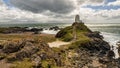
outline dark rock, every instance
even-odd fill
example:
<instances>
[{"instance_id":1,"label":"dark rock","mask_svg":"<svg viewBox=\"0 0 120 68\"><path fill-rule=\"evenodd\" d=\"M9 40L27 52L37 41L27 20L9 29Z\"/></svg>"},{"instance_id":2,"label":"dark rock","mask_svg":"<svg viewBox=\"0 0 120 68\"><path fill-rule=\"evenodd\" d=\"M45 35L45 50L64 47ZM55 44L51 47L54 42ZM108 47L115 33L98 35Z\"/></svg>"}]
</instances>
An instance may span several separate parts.
<instances>
[{"instance_id":1,"label":"dark rock","mask_svg":"<svg viewBox=\"0 0 120 68\"><path fill-rule=\"evenodd\" d=\"M106 59L108 58L99 58L99 62L103 64L106 64L110 62Z\"/></svg>"},{"instance_id":2,"label":"dark rock","mask_svg":"<svg viewBox=\"0 0 120 68\"><path fill-rule=\"evenodd\" d=\"M31 30L32 32L39 31L43 31L42 27L41 29L36 28L32 28Z\"/></svg>"},{"instance_id":3,"label":"dark rock","mask_svg":"<svg viewBox=\"0 0 120 68\"><path fill-rule=\"evenodd\" d=\"M53 26L55 27L50 27L49 30L55 30L56 31L61 29L57 26Z\"/></svg>"},{"instance_id":4,"label":"dark rock","mask_svg":"<svg viewBox=\"0 0 120 68\"><path fill-rule=\"evenodd\" d=\"M4 48L3 47L3 45L0 45L0 49Z\"/></svg>"},{"instance_id":5,"label":"dark rock","mask_svg":"<svg viewBox=\"0 0 120 68\"><path fill-rule=\"evenodd\" d=\"M106 53L106 52L110 50L110 47L108 43L100 39L96 39L98 38L94 39L93 40L93 41L86 43L81 45L80 47L84 48L94 53L96 53L102 51L101 53L104 54L102 52Z\"/></svg>"},{"instance_id":6,"label":"dark rock","mask_svg":"<svg viewBox=\"0 0 120 68\"><path fill-rule=\"evenodd\" d=\"M107 52L109 53L107 55L108 59L112 61L115 56L115 53L111 50Z\"/></svg>"},{"instance_id":7,"label":"dark rock","mask_svg":"<svg viewBox=\"0 0 120 68\"><path fill-rule=\"evenodd\" d=\"M11 63L16 61L17 60L15 56L10 56L6 58L7 63Z\"/></svg>"},{"instance_id":8,"label":"dark rock","mask_svg":"<svg viewBox=\"0 0 120 68\"><path fill-rule=\"evenodd\" d=\"M39 51L39 48L35 46L31 43L28 42L24 47L22 50L17 53L16 54L16 58L20 59L32 57L30 56L32 55Z\"/></svg>"},{"instance_id":9,"label":"dark rock","mask_svg":"<svg viewBox=\"0 0 120 68\"><path fill-rule=\"evenodd\" d=\"M11 33L17 33L30 32L36 32L43 31L43 28L37 29L39 28L34 28L30 29L27 27L10 27L6 28L0 28L1 29L0 33L8 34Z\"/></svg>"},{"instance_id":10,"label":"dark rock","mask_svg":"<svg viewBox=\"0 0 120 68\"><path fill-rule=\"evenodd\" d=\"M6 56L5 54L1 53L0 54L0 60L4 59Z\"/></svg>"},{"instance_id":11,"label":"dark rock","mask_svg":"<svg viewBox=\"0 0 120 68\"><path fill-rule=\"evenodd\" d=\"M97 31L94 32L88 33L87 36L91 38L96 38L103 39L103 36L99 34L101 33Z\"/></svg>"},{"instance_id":12,"label":"dark rock","mask_svg":"<svg viewBox=\"0 0 120 68\"><path fill-rule=\"evenodd\" d=\"M42 60L44 60L48 57L46 53L41 53L40 56Z\"/></svg>"},{"instance_id":13,"label":"dark rock","mask_svg":"<svg viewBox=\"0 0 120 68\"><path fill-rule=\"evenodd\" d=\"M9 53L18 52L16 51L20 50L20 48L17 44L13 43L8 43L6 44L5 44L2 50L4 53Z\"/></svg>"},{"instance_id":14,"label":"dark rock","mask_svg":"<svg viewBox=\"0 0 120 68\"><path fill-rule=\"evenodd\" d=\"M26 31L26 29L21 27L8 27L10 28L5 28L7 29L2 32L3 33L7 34L12 33L21 33Z\"/></svg>"},{"instance_id":15,"label":"dark rock","mask_svg":"<svg viewBox=\"0 0 120 68\"><path fill-rule=\"evenodd\" d=\"M116 44L116 45L120 46L120 42L119 40Z\"/></svg>"}]
</instances>

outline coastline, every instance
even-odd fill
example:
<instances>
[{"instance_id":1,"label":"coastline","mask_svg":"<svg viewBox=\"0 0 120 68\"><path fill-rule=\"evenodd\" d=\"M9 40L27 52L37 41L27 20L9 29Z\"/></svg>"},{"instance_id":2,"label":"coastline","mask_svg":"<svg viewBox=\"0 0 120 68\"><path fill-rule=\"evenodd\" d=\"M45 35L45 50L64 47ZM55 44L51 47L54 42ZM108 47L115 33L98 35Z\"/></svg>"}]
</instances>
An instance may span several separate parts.
<instances>
[{"instance_id":1,"label":"coastline","mask_svg":"<svg viewBox=\"0 0 120 68\"><path fill-rule=\"evenodd\" d=\"M29 63L30 62L34 62L36 63L35 59L31 60L35 53L36 56L34 57L39 57L39 55L43 55L43 53L47 54L44 56L44 62L40 61L37 63L37 67L40 64L44 64L57 66L58 68L61 67L77 67L79 64L81 68L81 64L82 66L82 67L91 65L91 66L95 67L99 67L104 66L102 67L108 66L111 61L115 62L111 64L113 64L117 63L113 60L119 60L117 59L108 59L111 58L115 55L113 55L110 58L109 53L110 51L111 53L110 46L107 42L103 40L101 34L100 36L99 32L92 32L88 30L87 29L88 33L86 36L86 32L84 33L84 32L80 34L80 37L84 37L77 42L71 42L73 43L61 41L61 39L56 38L54 33L52 32L53 33L48 32L48 34L44 33L41 32L36 34L36 29L35 32L32 30L34 32L18 32L3 34L5 33L0 34L1 40L3 37L4 41L6 39L8 40L3 44L1 44L2 46L0 47L3 47L2 50L4 52L0 52L2 53L6 55L6 51L8 52L9 50L13 52L14 54L12 57L12 53L9 53L9 56L5 57L3 56L5 55L1 56L4 60L4 58L8 59L5 61L10 62L16 62L15 64L15 66L17 62L21 63L20 66L22 63L26 63L29 64ZM12 44L16 49L16 43L19 46L24 46L19 50L15 51L8 47L9 45L9 43ZM39 47L38 51L37 52L35 51L34 54L29 53L34 50L30 50L35 48L37 51L37 47ZM81 27L79 28L84 28L85 30L86 31L87 26L86 28L83 24L81 25L85 27ZM30 61L26 61L25 59L26 57L32 61ZM25 55L19 54L20 53L24 53L25 50ZM35 58L38 60L42 59L43 57L41 58ZM47 62L54 62L51 64L45 62ZM5 46L7 45L7 47L5 47L4 48L4 44L7 44ZM51 54L49 56L48 50ZM51 31L55 31L54 28L53 30L49 30ZM97 64L96 65L93 63L97 62ZM20 61L21 58L24 61ZM40 54L36 54L39 52L40 52ZM73 58L78 58L80 59L75 59ZM51 60L46 60L48 59L53 59ZM30 64L30 66L35 66L33 65L32 65ZM24 43L24 45L22 44L20 43ZM14 59L13 61L10 59ZM57 59L56 60L56 61L53 60ZM92 63L92 64L90 63L91 61ZM106 62L106 64L103 63ZM35 45L36 47L33 46ZM43 49L42 51L40 50ZM83 62L85 63L80 63ZM69 30L71 30L70 28ZM5 54L4 51L5 50ZM108 56L106 56L107 54ZM82 59L81 57L82 55ZM87 39L88 38L90 39ZM19 45L20 44L22 45ZM18 55L20 56L17 56ZM27 56L28 55L30 56ZM85 60L82 60L83 59ZM65 62L67 63L64 63ZM74 63L75 62L77 63ZM55 64L57 65L54 65Z\"/></svg>"}]
</instances>

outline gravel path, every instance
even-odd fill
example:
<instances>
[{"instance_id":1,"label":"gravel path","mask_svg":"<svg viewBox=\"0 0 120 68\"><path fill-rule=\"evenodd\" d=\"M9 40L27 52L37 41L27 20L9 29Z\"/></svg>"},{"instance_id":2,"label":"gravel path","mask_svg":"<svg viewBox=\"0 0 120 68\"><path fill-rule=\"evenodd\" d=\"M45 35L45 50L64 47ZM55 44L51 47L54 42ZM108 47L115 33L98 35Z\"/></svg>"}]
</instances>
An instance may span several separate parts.
<instances>
[{"instance_id":1,"label":"gravel path","mask_svg":"<svg viewBox=\"0 0 120 68\"><path fill-rule=\"evenodd\" d=\"M49 43L48 43L50 47L59 47L63 45L67 45L71 43L69 42L65 42L57 40L58 41L56 41Z\"/></svg>"}]
</instances>

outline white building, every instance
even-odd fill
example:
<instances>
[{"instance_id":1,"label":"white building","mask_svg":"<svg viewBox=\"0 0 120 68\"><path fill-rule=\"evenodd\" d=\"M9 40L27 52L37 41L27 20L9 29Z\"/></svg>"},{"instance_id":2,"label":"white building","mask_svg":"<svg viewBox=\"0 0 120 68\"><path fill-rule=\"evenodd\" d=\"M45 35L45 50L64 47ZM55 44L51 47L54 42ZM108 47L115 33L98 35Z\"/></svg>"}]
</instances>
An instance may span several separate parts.
<instances>
[{"instance_id":1,"label":"white building","mask_svg":"<svg viewBox=\"0 0 120 68\"><path fill-rule=\"evenodd\" d=\"M83 23L82 22L80 19L79 15L76 15L75 18L75 22L79 23Z\"/></svg>"}]
</instances>

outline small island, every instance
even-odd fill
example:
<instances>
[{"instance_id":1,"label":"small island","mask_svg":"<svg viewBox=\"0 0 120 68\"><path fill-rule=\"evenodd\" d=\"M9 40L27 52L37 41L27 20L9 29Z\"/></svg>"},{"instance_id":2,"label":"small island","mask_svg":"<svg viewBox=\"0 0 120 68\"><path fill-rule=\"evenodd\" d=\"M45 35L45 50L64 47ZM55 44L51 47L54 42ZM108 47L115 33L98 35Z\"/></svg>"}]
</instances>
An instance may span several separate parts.
<instances>
[{"instance_id":1,"label":"small island","mask_svg":"<svg viewBox=\"0 0 120 68\"><path fill-rule=\"evenodd\" d=\"M37 32L40 31L44 30L42 29L38 29L36 28L28 30L29 29L17 27L12 28L0 28L0 64L1 68L112 68L110 67L115 68L119 67L119 62L116 61L120 61L118 57L118 59L114 59L115 56L113 51L109 49L111 48L110 47L109 43L103 40L104 37L97 31L95 32L91 31L79 18L80 18L79 15L76 15L75 18L75 22L70 26L64 27L66 28L61 28L59 32L55 35L51 34L45 34ZM57 42L56 47L50 47L50 43L56 42L56 41L60 41L58 42ZM56 27L52 29L58 29L60 28ZM59 42L64 43L63 45L59 43ZM57 45L61 45L59 46L57 48Z\"/></svg>"}]
</instances>

